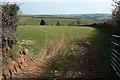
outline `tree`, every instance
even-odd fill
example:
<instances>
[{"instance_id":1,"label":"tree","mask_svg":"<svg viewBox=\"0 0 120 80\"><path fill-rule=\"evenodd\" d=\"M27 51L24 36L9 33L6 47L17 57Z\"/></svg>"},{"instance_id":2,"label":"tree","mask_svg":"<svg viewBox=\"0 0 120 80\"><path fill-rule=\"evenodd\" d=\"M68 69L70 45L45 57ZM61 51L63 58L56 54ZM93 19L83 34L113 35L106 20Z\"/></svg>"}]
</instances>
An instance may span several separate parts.
<instances>
[{"instance_id":1,"label":"tree","mask_svg":"<svg viewBox=\"0 0 120 80\"><path fill-rule=\"evenodd\" d=\"M115 7L112 13L112 18L115 25L114 30L115 34L117 32L119 35L120 33L120 1L114 0L113 0L115 4L116 5L112 5Z\"/></svg>"},{"instance_id":2,"label":"tree","mask_svg":"<svg viewBox=\"0 0 120 80\"><path fill-rule=\"evenodd\" d=\"M78 26L80 23L80 21L77 21Z\"/></svg>"},{"instance_id":3,"label":"tree","mask_svg":"<svg viewBox=\"0 0 120 80\"><path fill-rule=\"evenodd\" d=\"M80 20L82 18L77 19L77 25L80 25Z\"/></svg>"},{"instance_id":4,"label":"tree","mask_svg":"<svg viewBox=\"0 0 120 80\"><path fill-rule=\"evenodd\" d=\"M40 25L45 25L45 21L42 19L40 23Z\"/></svg>"},{"instance_id":5,"label":"tree","mask_svg":"<svg viewBox=\"0 0 120 80\"><path fill-rule=\"evenodd\" d=\"M60 26L60 24L61 23L57 22L56 26Z\"/></svg>"},{"instance_id":6,"label":"tree","mask_svg":"<svg viewBox=\"0 0 120 80\"><path fill-rule=\"evenodd\" d=\"M2 15L0 18L2 18L0 22L0 26L1 24L0 28L2 28L2 33L0 31L0 34L3 34L1 35L0 36L1 36L2 40L1 38L2 44L2 46L1 45L0 48L2 47L2 50L3 54L2 52L3 58L3 63L6 64L9 62L11 52L12 48L12 45L15 44L16 44L17 40L16 41L15 35L17 28L19 17L18 18L18 13L20 8L19 8L18 4L2 3L4 4L0 5L0 15Z\"/></svg>"}]
</instances>

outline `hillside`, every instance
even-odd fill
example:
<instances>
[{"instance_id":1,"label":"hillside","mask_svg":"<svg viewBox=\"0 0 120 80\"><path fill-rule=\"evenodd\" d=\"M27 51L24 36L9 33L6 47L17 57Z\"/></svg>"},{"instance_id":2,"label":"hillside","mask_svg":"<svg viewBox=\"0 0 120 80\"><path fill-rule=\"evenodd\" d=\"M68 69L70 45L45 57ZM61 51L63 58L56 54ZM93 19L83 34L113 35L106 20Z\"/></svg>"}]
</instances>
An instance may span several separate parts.
<instances>
[{"instance_id":1,"label":"hillside","mask_svg":"<svg viewBox=\"0 0 120 80\"><path fill-rule=\"evenodd\" d=\"M76 14L71 16L78 17L89 19L97 21L103 21L101 20L111 19L112 17L112 15L110 14Z\"/></svg>"},{"instance_id":2,"label":"hillside","mask_svg":"<svg viewBox=\"0 0 120 80\"><path fill-rule=\"evenodd\" d=\"M99 14L68 14L56 15L58 16L65 17L65 16L69 17L80 18L84 18L97 21L103 21L101 20L111 19L112 17L112 15L110 14L104 13L106 14L97 13Z\"/></svg>"},{"instance_id":3,"label":"hillside","mask_svg":"<svg viewBox=\"0 0 120 80\"><path fill-rule=\"evenodd\" d=\"M65 16L51 15L24 15L23 17L23 14L20 18L19 26L20 25L39 25L39 24L42 18L44 21L45 19L46 25L52 26L56 26L56 23L59 22L61 26L67 26L71 24L75 25L79 23L77 23L78 20L80 24L88 24L93 23L96 21L89 19L81 18L77 17L79 18L75 17Z\"/></svg>"}]
</instances>

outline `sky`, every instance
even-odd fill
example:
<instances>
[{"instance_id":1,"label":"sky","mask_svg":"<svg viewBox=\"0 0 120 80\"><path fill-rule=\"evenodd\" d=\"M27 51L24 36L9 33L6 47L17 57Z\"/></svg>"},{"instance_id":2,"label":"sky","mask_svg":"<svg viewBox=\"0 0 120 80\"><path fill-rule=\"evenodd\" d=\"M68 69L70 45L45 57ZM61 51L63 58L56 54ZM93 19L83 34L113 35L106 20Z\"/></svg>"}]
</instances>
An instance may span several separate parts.
<instances>
[{"instance_id":1,"label":"sky","mask_svg":"<svg viewBox=\"0 0 120 80\"><path fill-rule=\"evenodd\" d=\"M21 14L33 14L31 15L40 14L45 14L49 15L58 14L87 14L91 13L89 14L96 13L110 13L112 12L112 8L114 8L110 5L114 3L112 0L4 0L4 2L18 2L16 3L21 4L20 7L21 9L19 10L23 13Z\"/></svg>"}]
</instances>

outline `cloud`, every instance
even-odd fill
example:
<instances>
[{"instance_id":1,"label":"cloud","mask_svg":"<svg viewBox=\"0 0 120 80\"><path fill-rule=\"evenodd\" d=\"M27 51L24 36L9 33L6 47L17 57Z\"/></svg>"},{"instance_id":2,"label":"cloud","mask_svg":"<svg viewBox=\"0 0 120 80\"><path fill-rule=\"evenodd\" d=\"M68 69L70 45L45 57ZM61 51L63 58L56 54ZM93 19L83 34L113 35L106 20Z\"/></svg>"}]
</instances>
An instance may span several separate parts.
<instances>
[{"instance_id":1,"label":"cloud","mask_svg":"<svg viewBox=\"0 0 120 80\"><path fill-rule=\"evenodd\" d=\"M99 2L97 3L101 2L106 3L107 2L108 3L112 3L114 1L110 0L2 0L2 2Z\"/></svg>"}]
</instances>

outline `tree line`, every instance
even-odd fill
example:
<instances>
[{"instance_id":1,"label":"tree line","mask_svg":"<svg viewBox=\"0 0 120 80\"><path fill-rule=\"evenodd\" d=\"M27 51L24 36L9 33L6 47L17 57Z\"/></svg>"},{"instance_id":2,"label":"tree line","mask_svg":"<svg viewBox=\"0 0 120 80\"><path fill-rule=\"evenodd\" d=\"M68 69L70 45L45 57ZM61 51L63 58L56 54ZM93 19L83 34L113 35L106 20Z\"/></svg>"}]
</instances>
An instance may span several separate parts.
<instances>
[{"instance_id":1,"label":"tree line","mask_svg":"<svg viewBox=\"0 0 120 80\"><path fill-rule=\"evenodd\" d=\"M73 26L80 25L80 21L78 19L75 24L75 22L68 23L68 26ZM41 19L39 24L40 24L41 26L48 25L45 21L44 19ZM63 26L63 24L58 21L57 21L55 26ZM52 26L53 26L52 22L51 24L48 24Z\"/></svg>"}]
</instances>

